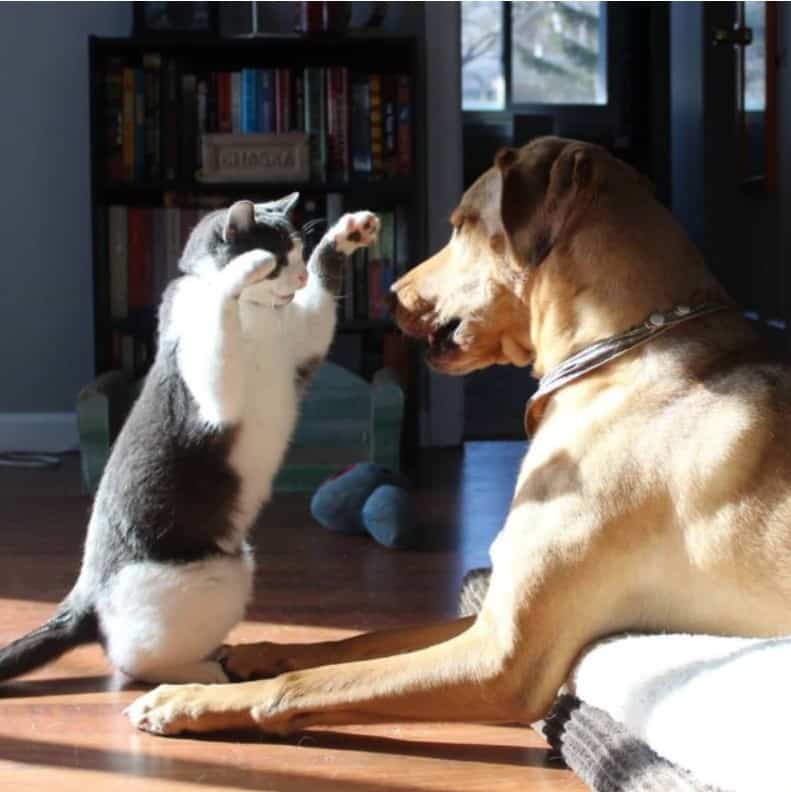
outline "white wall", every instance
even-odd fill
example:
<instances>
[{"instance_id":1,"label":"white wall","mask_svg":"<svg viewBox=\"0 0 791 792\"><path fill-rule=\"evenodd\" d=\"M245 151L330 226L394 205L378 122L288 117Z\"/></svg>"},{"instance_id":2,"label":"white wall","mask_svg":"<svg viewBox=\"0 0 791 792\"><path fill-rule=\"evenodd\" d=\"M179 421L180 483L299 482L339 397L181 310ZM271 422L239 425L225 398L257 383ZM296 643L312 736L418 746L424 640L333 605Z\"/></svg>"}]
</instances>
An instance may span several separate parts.
<instances>
[{"instance_id":1,"label":"white wall","mask_svg":"<svg viewBox=\"0 0 791 792\"><path fill-rule=\"evenodd\" d=\"M0 3L0 86L2 174L0 181L0 239L2 243L0 302L0 448L27 442L29 432L37 433L46 425L54 442L63 442L62 434L52 434L53 414L69 417L78 389L93 376L91 240L89 176L89 103L88 34L127 35L131 28L131 3Z\"/></svg>"}]
</instances>

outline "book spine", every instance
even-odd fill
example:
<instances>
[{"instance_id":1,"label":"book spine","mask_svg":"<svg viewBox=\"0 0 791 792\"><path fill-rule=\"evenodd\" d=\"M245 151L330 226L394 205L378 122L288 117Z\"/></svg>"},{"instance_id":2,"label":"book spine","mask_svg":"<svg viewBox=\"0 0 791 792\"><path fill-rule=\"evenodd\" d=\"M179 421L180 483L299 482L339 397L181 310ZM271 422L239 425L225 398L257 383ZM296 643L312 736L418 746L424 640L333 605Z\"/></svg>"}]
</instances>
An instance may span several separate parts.
<instances>
[{"instance_id":1,"label":"book spine","mask_svg":"<svg viewBox=\"0 0 791 792\"><path fill-rule=\"evenodd\" d=\"M241 73L236 71L231 74L231 131L238 134L241 130Z\"/></svg>"},{"instance_id":2,"label":"book spine","mask_svg":"<svg viewBox=\"0 0 791 792\"><path fill-rule=\"evenodd\" d=\"M159 55L154 53L148 53L143 56L144 82L144 125L145 147L144 155L145 167L145 173L148 179L155 181L160 177L160 154L159 150L160 116L160 73L161 59Z\"/></svg>"},{"instance_id":3,"label":"book spine","mask_svg":"<svg viewBox=\"0 0 791 792\"><path fill-rule=\"evenodd\" d=\"M219 94L220 88L217 72L210 72L207 76L206 80L207 84L206 105L206 123L205 132L210 133L217 133L219 124L218 118L219 114Z\"/></svg>"},{"instance_id":4,"label":"book spine","mask_svg":"<svg viewBox=\"0 0 791 792\"><path fill-rule=\"evenodd\" d=\"M280 134L289 132L291 128L291 104L292 98L291 77L290 68L282 67L275 70L275 131Z\"/></svg>"},{"instance_id":5,"label":"book spine","mask_svg":"<svg viewBox=\"0 0 791 792\"><path fill-rule=\"evenodd\" d=\"M127 208L123 206L110 206L108 216L108 248L110 287L110 313L112 319L125 319L128 314L128 274L127 265L128 245Z\"/></svg>"},{"instance_id":6,"label":"book spine","mask_svg":"<svg viewBox=\"0 0 791 792\"><path fill-rule=\"evenodd\" d=\"M260 116L259 121L258 131L265 133L271 133L276 131L276 97L275 70L271 69L261 69L258 74L259 82L259 112Z\"/></svg>"},{"instance_id":7,"label":"book spine","mask_svg":"<svg viewBox=\"0 0 791 792\"><path fill-rule=\"evenodd\" d=\"M332 192L326 194L326 215L328 227L330 227L336 223L343 214L343 193Z\"/></svg>"},{"instance_id":8,"label":"book spine","mask_svg":"<svg viewBox=\"0 0 791 792\"><path fill-rule=\"evenodd\" d=\"M387 318L389 312L384 295L389 294L391 286L395 279L395 264L396 250L395 227L395 216L393 211L385 211L380 216L381 224L379 238L381 268L380 281L380 292L376 308L376 318Z\"/></svg>"},{"instance_id":9,"label":"book spine","mask_svg":"<svg viewBox=\"0 0 791 792\"><path fill-rule=\"evenodd\" d=\"M146 177L145 134L145 75L143 69L137 68L134 72L134 79L135 93L134 100L135 110L134 117L135 121L134 128L134 178L142 182Z\"/></svg>"},{"instance_id":10,"label":"book spine","mask_svg":"<svg viewBox=\"0 0 791 792\"><path fill-rule=\"evenodd\" d=\"M166 269L168 282L181 274L178 267L182 249L181 220L181 209L174 207L169 207L165 209L165 225Z\"/></svg>"},{"instance_id":11,"label":"book spine","mask_svg":"<svg viewBox=\"0 0 791 792\"><path fill-rule=\"evenodd\" d=\"M367 175L371 174L371 159L369 86L367 76L361 75L356 75L352 78L351 85L350 140L351 156L351 168L353 173Z\"/></svg>"},{"instance_id":12,"label":"book spine","mask_svg":"<svg viewBox=\"0 0 791 792\"><path fill-rule=\"evenodd\" d=\"M328 111L327 109L328 169L330 178L340 180L348 180L349 168L348 123L348 70L344 67L330 67L327 72Z\"/></svg>"},{"instance_id":13,"label":"book spine","mask_svg":"<svg viewBox=\"0 0 791 792\"><path fill-rule=\"evenodd\" d=\"M398 173L402 176L410 176L412 168L412 142L411 97L410 79L408 75L399 75L397 79L397 147Z\"/></svg>"},{"instance_id":14,"label":"book spine","mask_svg":"<svg viewBox=\"0 0 791 792\"><path fill-rule=\"evenodd\" d=\"M148 277L146 272L147 260L147 240L146 221L147 210L137 207L129 207L128 212L128 258L127 262L128 270L128 305L130 313L138 313L148 305L147 283Z\"/></svg>"},{"instance_id":15,"label":"book spine","mask_svg":"<svg viewBox=\"0 0 791 792\"><path fill-rule=\"evenodd\" d=\"M182 79L182 110L183 140L181 148L181 174L184 179L194 179L196 154L198 144L197 125L197 83L195 74L183 74Z\"/></svg>"},{"instance_id":16,"label":"book spine","mask_svg":"<svg viewBox=\"0 0 791 792\"><path fill-rule=\"evenodd\" d=\"M395 210L394 226L395 262L395 277L397 278L406 273L410 264L409 229L407 210L404 206L397 206Z\"/></svg>"},{"instance_id":17,"label":"book spine","mask_svg":"<svg viewBox=\"0 0 791 792\"><path fill-rule=\"evenodd\" d=\"M107 178L112 181L122 181L124 177L123 134L123 70L119 59L110 59L105 73L104 86L106 137L105 136L107 171Z\"/></svg>"},{"instance_id":18,"label":"book spine","mask_svg":"<svg viewBox=\"0 0 791 792\"><path fill-rule=\"evenodd\" d=\"M292 83L293 87L292 96L291 121L291 131L305 131L304 121L305 119L305 94L304 73L294 72L292 75Z\"/></svg>"},{"instance_id":19,"label":"book spine","mask_svg":"<svg viewBox=\"0 0 791 792\"><path fill-rule=\"evenodd\" d=\"M180 100L180 88L179 65L175 58L168 58L165 63L165 91L162 116L163 120L162 137L163 159L163 177L169 181L174 181L178 176L179 153L181 144L181 131L179 114Z\"/></svg>"},{"instance_id":20,"label":"book spine","mask_svg":"<svg viewBox=\"0 0 791 792\"><path fill-rule=\"evenodd\" d=\"M243 69L241 75L241 92L242 96L241 117L241 132L246 133L253 133L258 131L259 122L258 118L259 114L259 94L257 89L258 79L257 70L253 69Z\"/></svg>"},{"instance_id":21,"label":"book spine","mask_svg":"<svg viewBox=\"0 0 791 792\"><path fill-rule=\"evenodd\" d=\"M383 135L382 96L381 75L371 74L369 80L370 126L372 173L377 176L381 176L383 172Z\"/></svg>"},{"instance_id":22,"label":"book spine","mask_svg":"<svg viewBox=\"0 0 791 792\"><path fill-rule=\"evenodd\" d=\"M209 80L206 76L198 78L196 86L196 134L195 157L197 169L200 169L202 165L202 146L203 136L208 130L208 112Z\"/></svg>"},{"instance_id":23,"label":"book spine","mask_svg":"<svg viewBox=\"0 0 791 792\"><path fill-rule=\"evenodd\" d=\"M383 75L382 80L382 112L383 134L383 171L385 176L393 176L397 173L398 167L397 138L397 92L396 79L394 75Z\"/></svg>"},{"instance_id":24,"label":"book spine","mask_svg":"<svg viewBox=\"0 0 791 792\"><path fill-rule=\"evenodd\" d=\"M326 98L324 69L310 67L305 69L305 130L309 138L311 165L311 178L316 181L324 181L326 177Z\"/></svg>"},{"instance_id":25,"label":"book spine","mask_svg":"<svg viewBox=\"0 0 791 792\"><path fill-rule=\"evenodd\" d=\"M123 92L122 107L123 130L122 137L122 154L124 178L129 181L133 181L135 174L135 70L131 68L124 68L122 75Z\"/></svg>"},{"instance_id":26,"label":"book spine","mask_svg":"<svg viewBox=\"0 0 791 792\"><path fill-rule=\"evenodd\" d=\"M181 244L181 251L185 248L190 236L198 221L198 213L196 209L192 208L186 208L181 210L180 222Z\"/></svg>"},{"instance_id":27,"label":"book spine","mask_svg":"<svg viewBox=\"0 0 791 792\"><path fill-rule=\"evenodd\" d=\"M340 176L344 181L348 181L350 176L350 137L349 133L350 119L350 98L349 71L347 67L339 67L338 81L339 105L339 140L338 145L340 169Z\"/></svg>"},{"instance_id":28,"label":"book spine","mask_svg":"<svg viewBox=\"0 0 791 792\"><path fill-rule=\"evenodd\" d=\"M231 72L223 72L218 74L217 78L218 88L218 132L227 134L232 132L231 83Z\"/></svg>"},{"instance_id":29,"label":"book spine","mask_svg":"<svg viewBox=\"0 0 791 792\"><path fill-rule=\"evenodd\" d=\"M166 248L166 220L164 208L155 208L150 211L151 229L152 292L152 305L158 306L168 280L167 273Z\"/></svg>"}]
</instances>

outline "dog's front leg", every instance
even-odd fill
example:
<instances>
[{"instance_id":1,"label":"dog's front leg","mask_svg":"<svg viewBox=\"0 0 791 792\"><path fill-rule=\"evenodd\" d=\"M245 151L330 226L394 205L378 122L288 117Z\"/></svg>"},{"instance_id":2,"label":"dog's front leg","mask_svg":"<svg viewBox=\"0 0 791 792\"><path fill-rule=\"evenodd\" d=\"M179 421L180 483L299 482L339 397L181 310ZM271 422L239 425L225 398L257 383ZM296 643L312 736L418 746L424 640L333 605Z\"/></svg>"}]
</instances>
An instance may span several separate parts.
<instances>
[{"instance_id":1,"label":"dog's front leg","mask_svg":"<svg viewBox=\"0 0 791 792\"><path fill-rule=\"evenodd\" d=\"M447 641L469 628L474 623L474 618L468 617L449 622L410 628L400 628L367 633L341 640L304 644L282 644L267 642L244 644L226 647L223 653L223 665L231 677L246 680L274 677L285 672L371 659L410 652Z\"/></svg>"},{"instance_id":2,"label":"dog's front leg","mask_svg":"<svg viewBox=\"0 0 791 792\"><path fill-rule=\"evenodd\" d=\"M199 732L256 727L265 732L283 734L317 724L369 723L408 720L476 721L509 721L527 719L514 686L512 670L486 620L478 620L470 629L446 642L402 655L292 672L267 680L227 685L161 686L133 703L127 712L134 726L154 733L171 735L187 731Z\"/></svg>"}]
</instances>

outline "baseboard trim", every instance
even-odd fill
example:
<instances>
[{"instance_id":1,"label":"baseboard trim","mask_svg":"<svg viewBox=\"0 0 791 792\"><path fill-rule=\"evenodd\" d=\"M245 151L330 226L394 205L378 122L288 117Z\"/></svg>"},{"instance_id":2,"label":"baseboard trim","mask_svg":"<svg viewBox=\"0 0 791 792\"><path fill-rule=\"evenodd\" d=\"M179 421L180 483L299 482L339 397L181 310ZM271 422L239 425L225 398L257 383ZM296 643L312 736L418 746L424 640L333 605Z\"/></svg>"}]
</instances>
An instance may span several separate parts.
<instances>
[{"instance_id":1,"label":"baseboard trim","mask_svg":"<svg viewBox=\"0 0 791 792\"><path fill-rule=\"evenodd\" d=\"M78 445L78 437L76 415L70 411L65 413L0 413L0 451L17 450L43 451L58 452L76 449Z\"/></svg>"}]
</instances>

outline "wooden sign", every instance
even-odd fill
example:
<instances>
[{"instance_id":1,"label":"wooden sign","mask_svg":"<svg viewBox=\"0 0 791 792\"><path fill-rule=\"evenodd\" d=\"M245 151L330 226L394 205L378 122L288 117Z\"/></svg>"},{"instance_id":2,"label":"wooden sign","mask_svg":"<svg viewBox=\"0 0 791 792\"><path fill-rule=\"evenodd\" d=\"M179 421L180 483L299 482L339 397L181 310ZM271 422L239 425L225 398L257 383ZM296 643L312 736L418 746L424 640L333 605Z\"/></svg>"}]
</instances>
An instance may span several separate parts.
<instances>
[{"instance_id":1,"label":"wooden sign","mask_svg":"<svg viewBox=\"0 0 791 792\"><path fill-rule=\"evenodd\" d=\"M296 132L280 134L208 134L202 136L202 167L196 176L201 182L293 182L310 181L310 159L308 138L306 134Z\"/></svg>"}]
</instances>

